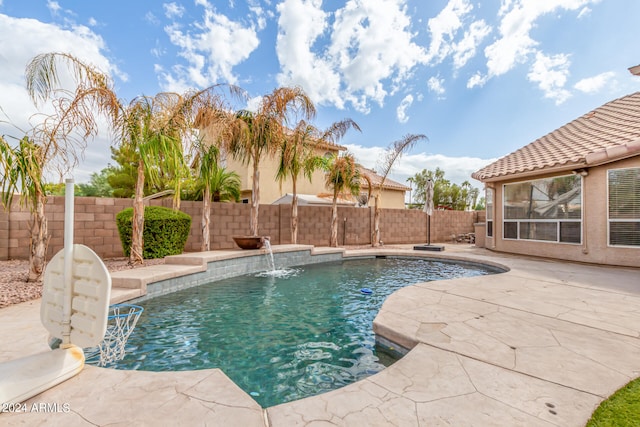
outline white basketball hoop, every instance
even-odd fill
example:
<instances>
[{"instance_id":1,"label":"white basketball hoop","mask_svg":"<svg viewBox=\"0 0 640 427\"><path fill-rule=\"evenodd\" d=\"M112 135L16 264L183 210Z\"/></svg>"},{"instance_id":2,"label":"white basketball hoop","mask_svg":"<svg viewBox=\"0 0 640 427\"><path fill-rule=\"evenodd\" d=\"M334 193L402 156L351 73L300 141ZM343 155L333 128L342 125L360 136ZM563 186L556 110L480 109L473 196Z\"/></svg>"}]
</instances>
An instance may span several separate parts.
<instances>
[{"instance_id":1,"label":"white basketball hoop","mask_svg":"<svg viewBox=\"0 0 640 427\"><path fill-rule=\"evenodd\" d=\"M126 352L125 348L127 341L144 309L140 306L131 304L117 304L110 306L107 327L104 338L98 346L84 350L86 357L86 363L102 367L123 359Z\"/></svg>"}]
</instances>

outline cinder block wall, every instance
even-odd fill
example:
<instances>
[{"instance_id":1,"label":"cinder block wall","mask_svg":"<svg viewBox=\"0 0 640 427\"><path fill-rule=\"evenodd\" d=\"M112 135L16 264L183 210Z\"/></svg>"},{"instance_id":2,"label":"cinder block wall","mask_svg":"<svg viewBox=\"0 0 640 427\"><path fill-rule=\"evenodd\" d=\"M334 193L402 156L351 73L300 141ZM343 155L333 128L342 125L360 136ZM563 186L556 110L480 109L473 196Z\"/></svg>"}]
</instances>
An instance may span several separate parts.
<instances>
[{"instance_id":1,"label":"cinder block wall","mask_svg":"<svg viewBox=\"0 0 640 427\"><path fill-rule=\"evenodd\" d=\"M0 259L9 259L9 248L10 238L9 231L10 233L9 210L0 208Z\"/></svg>"},{"instance_id":2,"label":"cinder block wall","mask_svg":"<svg viewBox=\"0 0 640 427\"><path fill-rule=\"evenodd\" d=\"M89 246L100 256L104 258L124 256L115 220L117 213L133 204L131 199L76 197L75 201L74 242ZM250 234L250 205L239 203L212 203L210 230L211 249L237 249L232 237ZM385 244L414 243L424 243L427 239L427 216L419 210L382 209L380 222L381 238ZM14 201L10 211L0 211L0 259L29 259L29 230L30 213ZM338 207L338 245L370 245L374 218L374 208ZM298 243L319 246L328 246L330 235L331 206L298 206L299 220ZM261 205L259 212L259 235L270 236L272 244L291 244L291 205ZM474 231L474 224L478 219L477 213L457 211L435 211L431 219L431 242L450 242L452 234L470 233ZM63 248L64 228L64 197L48 197L45 209L50 237L47 254L49 258ZM187 252L199 251L201 246L201 224L202 202L182 201L180 209L192 217L191 231L185 248ZM150 205L172 207L171 199L151 200Z\"/></svg>"}]
</instances>

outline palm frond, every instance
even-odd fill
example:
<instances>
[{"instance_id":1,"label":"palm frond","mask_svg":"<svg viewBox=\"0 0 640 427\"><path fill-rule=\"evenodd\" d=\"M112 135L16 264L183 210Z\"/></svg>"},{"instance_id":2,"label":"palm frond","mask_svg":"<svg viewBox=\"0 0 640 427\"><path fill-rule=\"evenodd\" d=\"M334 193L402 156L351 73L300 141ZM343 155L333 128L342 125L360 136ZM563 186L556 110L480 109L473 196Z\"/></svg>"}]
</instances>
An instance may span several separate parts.
<instances>
[{"instance_id":1,"label":"palm frond","mask_svg":"<svg viewBox=\"0 0 640 427\"><path fill-rule=\"evenodd\" d=\"M386 154L382 163L382 166L380 174L382 178L379 185L379 190L382 188L396 160L401 157L404 152L412 147L419 141L428 138L424 135L420 134L408 134L401 139L393 142L387 150Z\"/></svg>"}]
</instances>

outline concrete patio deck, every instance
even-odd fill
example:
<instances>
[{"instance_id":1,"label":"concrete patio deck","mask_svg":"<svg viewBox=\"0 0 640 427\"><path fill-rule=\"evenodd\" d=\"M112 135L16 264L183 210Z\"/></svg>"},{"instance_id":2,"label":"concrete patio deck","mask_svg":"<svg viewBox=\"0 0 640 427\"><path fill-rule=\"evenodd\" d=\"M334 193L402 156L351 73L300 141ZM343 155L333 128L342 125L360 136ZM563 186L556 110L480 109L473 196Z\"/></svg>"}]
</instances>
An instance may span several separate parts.
<instances>
[{"instance_id":1,"label":"concrete patio deck","mask_svg":"<svg viewBox=\"0 0 640 427\"><path fill-rule=\"evenodd\" d=\"M63 426L124 425L314 426L329 425L354 426L583 426L599 402L632 379L640 376L640 269L605 267L503 255L465 245L447 245L445 253L426 253L403 248L374 250L376 254L450 258L504 265L510 269L507 273L470 278L421 283L401 289L389 297L373 323L376 334L410 350L406 356L380 373L339 390L264 409L217 369L183 372L119 371L88 366L77 376L25 402L28 413L0 413L1 425L58 425ZM39 300L0 309L0 362L47 350L45 329L39 323ZM60 407L58 412L31 411L42 403ZM370 249L345 251L345 257L372 254Z\"/></svg>"}]
</instances>

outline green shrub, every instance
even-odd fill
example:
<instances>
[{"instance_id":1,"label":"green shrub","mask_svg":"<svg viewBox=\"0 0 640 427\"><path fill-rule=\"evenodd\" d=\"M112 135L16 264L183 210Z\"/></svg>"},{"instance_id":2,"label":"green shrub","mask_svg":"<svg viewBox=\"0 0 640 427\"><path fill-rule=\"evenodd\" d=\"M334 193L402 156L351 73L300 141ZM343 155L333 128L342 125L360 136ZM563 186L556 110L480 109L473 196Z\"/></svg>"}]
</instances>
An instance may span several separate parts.
<instances>
[{"instance_id":1,"label":"green shrub","mask_svg":"<svg viewBox=\"0 0 640 427\"><path fill-rule=\"evenodd\" d=\"M191 217L183 212L156 206L145 207L144 216L143 243L144 241L143 255L144 259L162 258L168 255L182 254L190 231L191 223ZM117 214L116 219L119 233L125 256L129 257L131 248L133 208L127 208Z\"/></svg>"}]
</instances>

